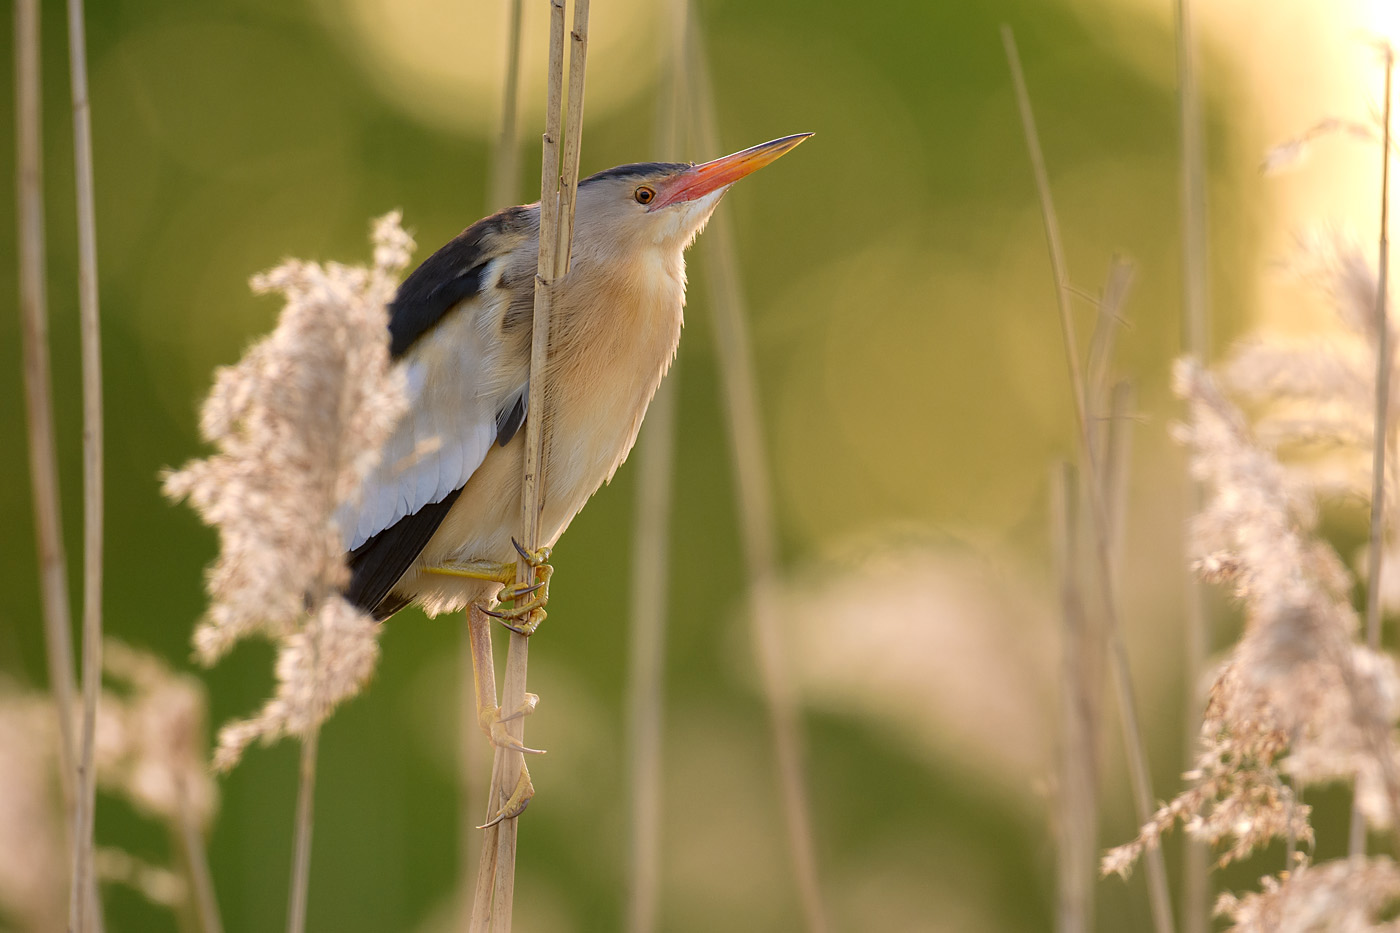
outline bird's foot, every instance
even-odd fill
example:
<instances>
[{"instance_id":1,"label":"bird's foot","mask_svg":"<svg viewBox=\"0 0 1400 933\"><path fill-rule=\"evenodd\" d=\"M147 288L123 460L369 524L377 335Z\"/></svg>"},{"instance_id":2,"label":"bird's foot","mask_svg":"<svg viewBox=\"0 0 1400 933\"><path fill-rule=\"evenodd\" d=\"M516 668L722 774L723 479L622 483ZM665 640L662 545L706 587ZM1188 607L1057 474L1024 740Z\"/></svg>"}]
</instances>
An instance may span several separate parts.
<instances>
[{"instance_id":1,"label":"bird's foot","mask_svg":"<svg viewBox=\"0 0 1400 933\"><path fill-rule=\"evenodd\" d=\"M498 824L508 819L514 819L524 812L535 792L529 776L528 770L522 761L520 775L515 788L511 795L505 802L495 816L477 829L485 829Z\"/></svg>"},{"instance_id":2,"label":"bird's foot","mask_svg":"<svg viewBox=\"0 0 1400 933\"><path fill-rule=\"evenodd\" d=\"M495 747L512 749L525 754L546 754L545 750L531 748L526 746L517 738L509 733L506 727L507 723L532 713L538 703L539 698L537 694L526 693L524 703L513 712L507 714L498 706L488 706L479 708L478 719L480 726Z\"/></svg>"},{"instance_id":3,"label":"bird's foot","mask_svg":"<svg viewBox=\"0 0 1400 933\"><path fill-rule=\"evenodd\" d=\"M554 569L548 562L552 550L547 546L532 550L524 547L512 538L512 543L523 561L533 568L536 581L532 584L512 582L503 587L497 597L500 602L512 602L511 608L502 610L482 609L485 613L500 621L509 630L526 637L533 634L546 617L545 606L549 599L549 585Z\"/></svg>"},{"instance_id":4,"label":"bird's foot","mask_svg":"<svg viewBox=\"0 0 1400 933\"><path fill-rule=\"evenodd\" d=\"M519 561L505 562L481 561L455 561L440 566L426 567L423 572L501 583L503 587L497 596L498 602L512 602L511 608L502 610L482 609L484 613L500 621L507 629L524 636L532 635L547 616L544 608L549 598L549 582L554 569L548 562L552 550L547 546L532 550L524 547L512 537L512 543L523 561L534 569L536 582L532 584L516 583Z\"/></svg>"}]
</instances>

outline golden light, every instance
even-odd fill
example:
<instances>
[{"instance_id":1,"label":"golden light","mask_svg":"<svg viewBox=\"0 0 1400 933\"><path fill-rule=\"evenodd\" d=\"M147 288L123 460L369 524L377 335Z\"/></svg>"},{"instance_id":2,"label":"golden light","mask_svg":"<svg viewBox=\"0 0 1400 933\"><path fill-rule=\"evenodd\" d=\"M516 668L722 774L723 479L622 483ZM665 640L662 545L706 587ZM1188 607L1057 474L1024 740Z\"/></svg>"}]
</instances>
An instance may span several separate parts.
<instances>
[{"instance_id":1,"label":"golden light","mask_svg":"<svg viewBox=\"0 0 1400 933\"><path fill-rule=\"evenodd\" d=\"M327 29L349 46L378 92L399 109L430 126L478 137L489 137L499 125L509 8L507 1L464 3L453 0L323 0L317 5ZM640 0L616 0L590 11L589 61L609 63L609 67L589 67L587 109L590 117L598 117L646 92L658 67L658 7ZM525 4L521 76L522 135L531 135L524 128L542 124L548 23L541 4Z\"/></svg>"}]
</instances>

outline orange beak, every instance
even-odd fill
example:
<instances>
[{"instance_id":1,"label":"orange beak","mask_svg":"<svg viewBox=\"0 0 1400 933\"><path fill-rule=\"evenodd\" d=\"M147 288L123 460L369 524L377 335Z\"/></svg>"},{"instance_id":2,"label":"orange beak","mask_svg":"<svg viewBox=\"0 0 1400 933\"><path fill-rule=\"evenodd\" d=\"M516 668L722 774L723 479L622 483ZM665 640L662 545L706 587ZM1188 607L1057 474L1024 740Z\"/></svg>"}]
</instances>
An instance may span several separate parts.
<instances>
[{"instance_id":1,"label":"orange beak","mask_svg":"<svg viewBox=\"0 0 1400 933\"><path fill-rule=\"evenodd\" d=\"M722 188L771 163L810 137L813 133L801 133L770 141L712 161L690 167L659 187L658 196L647 209L654 210L673 204L695 200Z\"/></svg>"}]
</instances>

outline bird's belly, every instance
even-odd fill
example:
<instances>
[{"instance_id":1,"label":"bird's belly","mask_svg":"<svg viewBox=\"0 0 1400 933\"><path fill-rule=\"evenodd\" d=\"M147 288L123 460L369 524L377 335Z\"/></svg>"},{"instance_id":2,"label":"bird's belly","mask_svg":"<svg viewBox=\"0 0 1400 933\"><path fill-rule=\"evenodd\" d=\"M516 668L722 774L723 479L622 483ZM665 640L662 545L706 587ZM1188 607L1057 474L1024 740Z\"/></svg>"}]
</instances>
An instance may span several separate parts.
<instances>
[{"instance_id":1,"label":"bird's belly","mask_svg":"<svg viewBox=\"0 0 1400 933\"><path fill-rule=\"evenodd\" d=\"M671 359L679 336L679 313L673 326L650 340L627 341L584 359L557 358L552 369L548 456L540 531L541 543L553 545L591 495L611 477L633 446L643 415ZM420 601L430 614L459 609L469 603L493 600L499 584L423 572L423 568L474 560L509 562L517 557L510 538L520 535L522 473L525 429L521 429L506 447L493 446L424 551L395 589ZM538 400L531 399L531 417L538 409Z\"/></svg>"}]
</instances>

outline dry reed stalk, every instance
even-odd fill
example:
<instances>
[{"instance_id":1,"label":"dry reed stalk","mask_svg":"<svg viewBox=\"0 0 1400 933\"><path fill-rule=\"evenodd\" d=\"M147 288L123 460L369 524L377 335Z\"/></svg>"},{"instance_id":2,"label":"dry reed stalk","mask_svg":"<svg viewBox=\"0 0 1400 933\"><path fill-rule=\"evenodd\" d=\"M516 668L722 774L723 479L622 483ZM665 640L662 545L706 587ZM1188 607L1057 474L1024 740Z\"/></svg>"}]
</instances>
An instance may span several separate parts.
<instances>
[{"instance_id":1,"label":"dry reed stalk","mask_svg":"<svg viewBox=\"0 0 1400 933\"><path fill-rule=\"evenodd\" d=\"M522 497L522 538L529 549L540 546L540 516L546 477L548 436L547 373L552 285L568 272L572 245L573 217L580 157L589 0L576 0L570 38L568 111L561 171L560 140L562 117L565 9L563 0L551 0L550 50L546 126L543 143L539 256L536 278L530 377L537 403L527 420ZM494 845L494 863L490 865L489 928L500 932L511 929L518 825L514 818L496 824L483 841L483 846ZM529 637L511 633L500 702L504 711L524 709ZM498 808L520 779L524 761L519 751L498 748L489 800ZM523 739L523 716L513 716L507 720L507 732L517 740ZM517 579L524 584L533 583L533 567L520 560ZM483 854L476 904L481 904L480 888L487 882L487 857ZM486 920L474 906L473 929Z\"/></svg>"},{"instance_id":2,"label":"dry reed stalk","mask_svg":"<svg viewBox=\"0 0 1400 933\"><path fill-rule=\"evenodd\" d=\"M1181 184L1183 275L1182 351L1201 360L1208 358L1209 320L1206 183L1203 124L1201 117L1190 0L1176 0L1176 47L1181 154ZM1211 625L1202 584L1189 572L1184 575L1186 711L1184 740L1186 761L1193 760L1197 746L1199 724L1206 699L1200 689L1211 639ZM1183 843L1183 933L1206 933L1210 926L1208 865L1206 846L1190 836ZM1205 496L1198 481L1188 479L1187 514L1198 514ZM1183 536L1183 555L1188 552L1189 544Z\"/></svg>"},{"instance_id":3,"label":"dry reed stalk","mask_svg":"<svg viewBox=\"0 0 1400 933\"><path fill-rule=\"evenodd\" d=\"M47 317L45 223L44 213L38 0L17 0L15 7L17 217L18 269L29 457L50 688L54 696L58 723L58 756L66 818L71 818L76 794L73 726L76 688L75 683L66 554L62 534Z\"/></svg>"},{"instance_id":4,"label":"dry reed stalk","mask_svg":"<svg viewBox=\"0 0 1400 933\"><path fill-rule=\"evenodd\" d=\"M470 922L473 901L472 866L478 861L481 834L473 815L487 788L483 776L479 725L475 713L477 696L474 690L473 633L469 620L470 607L463 616L459 649L460 720L459 725L459 850L463 923ZM487 210L500 210L516 202L519 180L518 106L521 47L523 31L523 0L511 0L507 34L507 52L500 131L494 148L487 190ZM485 659L493 659L489 619L486 625ZM492 683L491 695L495 697L493 660L484 665L489 669Z\"/></svg>"},{"instance_id":5,"label":"dry reed stalk","mask_svg":"<svg viewBox=\"0 0 1400 933\"><path fill-rule=\"evenodd\" d=\"M1382 122L1382 157L1376 305L1376 330L1377 360L1376 364L1372 480L1366 619L1367 646L1374 651L1379 650L1381 635L1381 590L1384 544L1386 460L1389 441L1389 391L1393 368L1388 315L1388 203L1389 193L1393 50L1388 44L1384 48L1385 82ZM1354 857L1364 855L1366 850L1366 822L1359 803L1353 802L1348 853Z\"/></svg>"},{"instance_id":6,"label":"dry reed stalk","mask_svg":"<svg viewBox=\"0 0 1400 933\"><path fill-rule=\"evenodd\" d=\"M1057 930L1061 933L1083 933L1093 929L1096 840L1097 836L1097 765L1094 738L1097 730L1098 706L1090 657L1101 640L1089 627L1092 621L1083 604L1077 512L1078 481L1071 464L1061 462L1053 471L1051 482L1051 516L1052 542L1060 591L1063 636L1059 782L1056 795L1057 877Z\"/></svg>"},{"instance_id":7,"label":"dry reed stalk","mask_svg":"<svg viewBox=\"0 0 1400 933\"><path fill-rule=\"evenodd\" d=\"M519 157L518 104L521 49L523 30L523 0L510 0L510 14L507 38L507 55L500 130L493 153L491 177L488 187L488 210L500 210L515 203L519 186Z\"/></svg>"},{"instance_id":8,"label":"dry reed stalk","mask_svg":"<svg viewBox=\"0 0 1400 933\"><path fill-rule=\"evenodd\" d=\"M674 363L650 404L641 436L631 572L631 634L629 650L628 727L631 817L626 929L632 933L647 933L655 929L659 894L662 750L670 520L673 491L678 368ZM662 84L657 103L655 158L677 159L684 95L687 0L673 0L669 5L672 66Z\"/></svg>"},{"instance_id":9,"label":"dry reed stalk","mask_svg":"<svg viewBox=\"0 0 1400 933\"><path fill-rule=\"evenodd\" d=\"M1085 498L1076 494L1079 481L1071 466L1064 463L1052 478L1052 534L1060 582L1064 648L1062 657L1060 783L1057 796L1058 881L1057 930L1086 931L1093 928L1097 854L1099 767L1105 636L1084 602ZM1109 507L1111 571L1116 575L1120 566L1127 505L1128 460L1131 447L1132 386L1125 382L1111 383L1112 357L1123 308L1134 271L1131 265L1115 256L1098 307L1098 317L1088 359L1089 404L1096 426L1097 450L1103 461L1104 498Z\"/></svg>"},{"instance_id":10,"label":"dry reed stalk","mask_svg":"<svg viewBox=\"0 0 1400 933\"><path fill-rule=\"evenodd\" d=\"M212 874L207 857L205 837L195 814L190 806L186 786L182 781L179 787L180 803L175 841L185 867L189 888L189 898L202 933L223 933L223 927L217 902Z\"/></svg>"},{"instance_id":11,"label":"dry reed stalk","mask_svg":"<svg viewBox=\"0 0 1400 933\"><path fill-rule=\"evenodd\" d=\"M725 212L714 215L702 248L714 315L716 344L736 483L743 551L749 578L751 627L761 686L773 736L787 840L807 931L820 933L830 928L822 896L806 789L797 704L779 630L780 608L776 601L777 545L757 389L732 230ZM713 90L697 15L693 11L689 21L690 46L689 65L693 83L698 148L707 155L720 152Z\"/></svg>"},{"instance_id":12,"label":"dry reed stalk","mask_svg":"<svg viewBox=\"0 0 1400 933\"><path fill-rule=\"evenodd\" d=\"M1137 716L1129 662L1117 614L1117 604L1112 580L1111 531L1100 478L1101 465L1095 460L1086 400L1086 388L1074 331L1067 272L1045 164L1013 34L1009 26L1003 25L1002 35L1036 183L1055 283L1059 315L1076 416L1080 457L1089 503L1098 583L1110 648L1110 663L1114 673L1124 744L1138 817L1143 823L1153 815L1153 798L1147 760ZM1152 849L1147 864L1147 880L1154 925L1158 933L1168 933L1174 928L1169 888L1160 849Z\"/></svg>"},{"instance_id":13,"label":"dry reed stalk","mask_svg":"<svg viewBox=\"0 0 1400 933\"><path fill-rule=\"evenodd\" d=\"M655 929L658 899L660 848L662 722L670 525L675 437L676 369L674 365L650 404L640 447L631 575L631 634L629 650L628 715L630 829L627 918L626 929L632 933L647 933Z\"/></svg>"},{"instance_id":14,"label":"dry reed stalk","mask_svg":"<svg viewBox=\"0 0 1400 933\"><path fill-rule=\"evenodd\" d=\"M305 933L309 887L309 875L314 809L314 793L319 731L318 724L301 737L301 744L292 877L289 896L287 928L288 933Z\"/></svg>"},{"instance_id":15,"label":"dry reed stalk","mask_svg":"<svg viewBox=\"0 0 1400 933\"><path fill-rule=\"evenodd\" d=\"M70 898L70 929L82 933L99 925L93 898L84 895L93 885L93 851L96 777L93 764L96 711L102 666L103 413L93 171L83 0L68 0L70 70L74 131L84 435L84 562L82 668L83 709L74 816L74 848L72 890Z\"/></svg>"}]
</instances>

